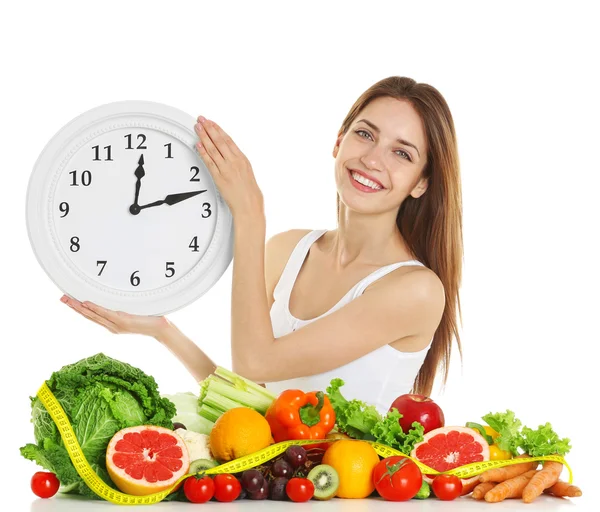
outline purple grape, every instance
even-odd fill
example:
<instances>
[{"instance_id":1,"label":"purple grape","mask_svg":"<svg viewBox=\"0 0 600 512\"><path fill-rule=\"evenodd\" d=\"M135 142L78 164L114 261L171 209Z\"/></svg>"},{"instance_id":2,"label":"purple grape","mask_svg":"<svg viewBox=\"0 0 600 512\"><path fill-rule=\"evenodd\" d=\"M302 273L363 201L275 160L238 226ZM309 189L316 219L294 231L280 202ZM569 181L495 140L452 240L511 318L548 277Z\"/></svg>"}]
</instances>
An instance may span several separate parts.
<instances>
[{"instance_id":1,"label":"purple grape","mask_svg":"<svg viewBox=\"0 0 600 512\"><path fill-rule=\"evenodd\" d=\"M250 493L257 492L261 487L265 481L263 476L261 472L255 469L250 469L243 472L241 479L242 487Z\"/></svg>"},{"instance_id":2,"label":"purple grape","mask_svg":"<svg viewBox=\"0 0 600 512\"><path fill-rule=\"evenodd\" d=\"M293 468L297 468L301 466L306 462L307 456L306 450L301 446L293 445L288 447L285 453L285 457L290 464L291 464Z\"/></svg>"},{"instance_id":3,"label":"purple grape","mask_svg":"<svg viewBox=\"0 0 600 512\"><path fill-rule=\"evenodd\" d=\"M242 486L242 489L239 495L236 499L237 500L242 500L247 498L248 496L248 492Z\"/></svg>"},{"instance_id":4,"label":"purple grape","mask_svg":"<svg viewBox=\"0 0 600 512\"><path fill-rule=\"evenodd\" d=\"M250 492L248 496L250 500L262 500L267 499L269 492L269 484L267 480L264 480L262 485L259 490L258 490L254 492Z\"/></svg>"},{"instance_id":5,"label":"purple grape","mask_svg":"<svg viewBox=\"0 0 600 512\"><path fill-rule=\"evenodd\" d=\"M173 425L173 430L175 430L179 428L186 429L185 425L179 422L174 422Z\"/></svg>"},{"instance_id":6,"label":"purple grape","mask_svg":"<svg viewBox=\"0 0 600 512\"><path fill-rule=\"evenodd\" d=\"M278 477L285 477L290 478L293 471L293 469L289 462L284 459L279 459L273 464L271 472L273 476Z\"/></svg>"},{"instance_id":7,"label":"purple grape","mask_svg":"<svg viewBox=\"0 0 600 512\"><path fill-rule=\"evenodd\" d=\"M270 494L269 496L271 500L275 500L280 501L285 500L287 496L286 491L286 487L289 480L284 477L278 477L271 482L270 489Z\"/></svg>"}]
</instances>

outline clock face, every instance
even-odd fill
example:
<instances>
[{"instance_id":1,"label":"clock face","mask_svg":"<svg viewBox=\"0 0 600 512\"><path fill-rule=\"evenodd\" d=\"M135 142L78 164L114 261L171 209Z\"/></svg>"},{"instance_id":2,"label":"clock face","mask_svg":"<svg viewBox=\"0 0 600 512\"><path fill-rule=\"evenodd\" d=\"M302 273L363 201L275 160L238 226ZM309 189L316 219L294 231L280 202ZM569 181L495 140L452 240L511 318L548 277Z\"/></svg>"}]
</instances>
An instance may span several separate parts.
<instances>
[{"instance_id":1,"label":"clock face","mask_svg":"<svg viewBox=\"0 0 600 512\"><path fill-rule=\"evenodd\" d=\"M146 291L168 285L186 275L198 262L210 243L215 227L217 202L214 184L204 167L199 166L198 155L172 136L154 129L122 128L105 132L82 145L65 165L57 181L52 200L52 217L58 243L67 258L89 278L112 288L125 291Z\"/></svg>"},{"instance_id":2,"label":"clock face","mask_svg":"<svg viewBox=\"0 0 600 512\"><path fill-rule=\"evenodd\" d=\"M137 314L158 315L176 310L198 298L216 283L231 262L233 251L233 225L230 211L220 195L205 164L195 148L194 118L174 108L153 102L125 101L100 106L81 115L62 128L50 141L39 156L30 179L27 198L27 224L30 241L38 261L49 276L63 292L81 301L88 300L107 308Z\"/></svg>"}]
</instances>

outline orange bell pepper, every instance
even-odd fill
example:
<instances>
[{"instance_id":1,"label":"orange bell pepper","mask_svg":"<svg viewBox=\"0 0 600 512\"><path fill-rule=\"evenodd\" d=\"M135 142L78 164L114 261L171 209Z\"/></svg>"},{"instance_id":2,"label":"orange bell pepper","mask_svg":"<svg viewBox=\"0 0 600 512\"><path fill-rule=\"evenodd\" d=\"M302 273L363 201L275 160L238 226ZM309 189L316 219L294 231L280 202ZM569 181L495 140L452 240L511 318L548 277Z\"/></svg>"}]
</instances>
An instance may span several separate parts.
<instances>
[{"instance_id":1,"label":"orange bell pepper","mask_svg":"<svg viewBox=\"0 0 600 512\"><path fill-rule=\"evenodd\" d=\"M293 389L282 392L279 396L271 405L267 411L265 416L271 428L273 438L276 443L289 440L316 439L323 439L333 428L335 424L335 413L327 396L322 391L305 393L300 390Z\"/></svg>"}]
</instances>

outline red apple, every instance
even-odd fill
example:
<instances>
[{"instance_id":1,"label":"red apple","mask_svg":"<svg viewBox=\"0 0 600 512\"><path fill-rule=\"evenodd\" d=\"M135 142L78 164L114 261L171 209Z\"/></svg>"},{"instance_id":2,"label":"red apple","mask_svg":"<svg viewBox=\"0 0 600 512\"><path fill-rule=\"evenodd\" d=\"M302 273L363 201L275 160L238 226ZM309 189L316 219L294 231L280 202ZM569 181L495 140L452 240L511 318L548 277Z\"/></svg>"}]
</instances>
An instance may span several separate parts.
<instances>
[{"instance_id":1,"label":"red apple","mask_svg":"<svg viewBox=\"0 0 600 512\"><path fill-rule=\"evenodd\" d=\"M412 423L416 421L423 425L425 434L434 429L444 426L444 415L442 409L430 398L422 395L414 394L404 394L395 399L390 408L396 408L402 416L399 421L399 423L405 433L409 431L412 427Z\"/></svg>"}]
</instances>

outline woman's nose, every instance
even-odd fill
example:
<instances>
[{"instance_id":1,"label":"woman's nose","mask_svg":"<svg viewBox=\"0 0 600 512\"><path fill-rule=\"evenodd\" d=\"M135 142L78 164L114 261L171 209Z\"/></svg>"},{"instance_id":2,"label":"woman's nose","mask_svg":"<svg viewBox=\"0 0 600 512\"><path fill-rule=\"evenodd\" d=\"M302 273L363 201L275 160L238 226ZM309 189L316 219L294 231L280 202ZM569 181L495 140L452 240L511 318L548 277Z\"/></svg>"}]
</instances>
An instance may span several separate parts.
<instances>
[{"instance_id":1,"label":"woman's nose","mask_svg":"<svg viewBox=\"0 0 600 512\"><path fill-rule=\"evenodd\" d=\"M383 149L376 145L374 145L360 158L361 162L369 169L383 170L384 155L383 154Z\"/></svg>"}]
</instances>

